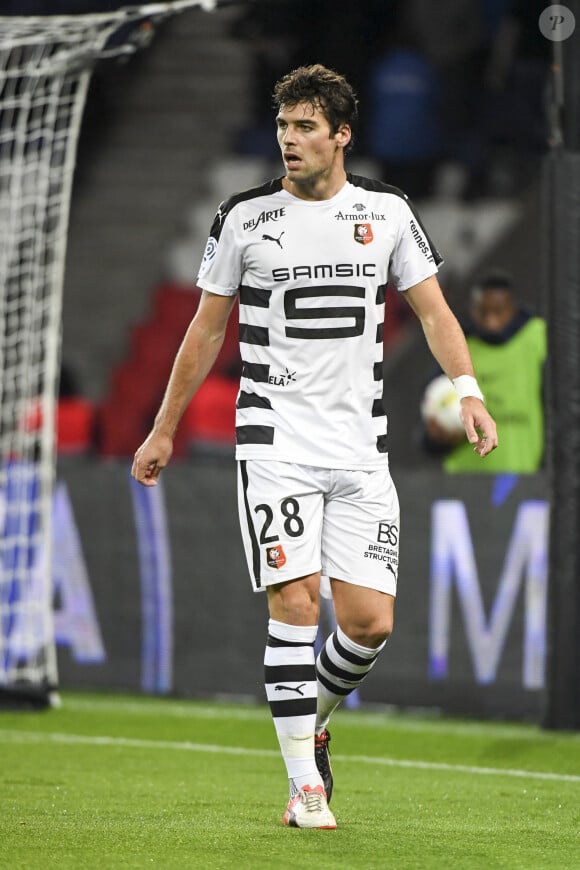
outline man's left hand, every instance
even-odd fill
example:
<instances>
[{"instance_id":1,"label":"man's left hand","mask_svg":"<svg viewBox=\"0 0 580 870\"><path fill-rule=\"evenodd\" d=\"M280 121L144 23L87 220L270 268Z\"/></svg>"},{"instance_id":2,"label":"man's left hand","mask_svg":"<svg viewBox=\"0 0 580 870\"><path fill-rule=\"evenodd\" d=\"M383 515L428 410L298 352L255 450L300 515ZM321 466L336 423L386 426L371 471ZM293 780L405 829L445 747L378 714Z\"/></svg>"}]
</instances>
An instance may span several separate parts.
<instances>
[{"instance_id":1,"label":"man's left hand","mask_svg":"<svg viewBox=\"0 0 580 870\"><path fill-rule=\"evenodd\" d=\"M469 443L473 445L474 452L483 458L498 447L498 438L495 422L485 407L484 403L476 397L466 397L461 400L461 416Z\"/></svg>"}]
</instances>

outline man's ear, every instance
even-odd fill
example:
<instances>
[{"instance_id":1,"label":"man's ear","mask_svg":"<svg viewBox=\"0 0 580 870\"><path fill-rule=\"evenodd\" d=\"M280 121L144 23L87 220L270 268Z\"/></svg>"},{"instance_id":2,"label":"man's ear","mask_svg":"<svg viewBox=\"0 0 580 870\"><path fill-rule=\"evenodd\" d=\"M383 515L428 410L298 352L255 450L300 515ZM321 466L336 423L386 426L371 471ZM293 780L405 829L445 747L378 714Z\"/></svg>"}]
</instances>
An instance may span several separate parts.
<instances>
[{"instance_id":1,"label":"man's ear","mask_svg":"<svg viewBox=\"0 0 580 870\"><path fill-rule=\"evenodd\" d=\"M345 148L351 140L352 136L352 131L349 124L343 124L338 130L335 135L335 140L339 147Z\"/></svg>"}]
</instances>

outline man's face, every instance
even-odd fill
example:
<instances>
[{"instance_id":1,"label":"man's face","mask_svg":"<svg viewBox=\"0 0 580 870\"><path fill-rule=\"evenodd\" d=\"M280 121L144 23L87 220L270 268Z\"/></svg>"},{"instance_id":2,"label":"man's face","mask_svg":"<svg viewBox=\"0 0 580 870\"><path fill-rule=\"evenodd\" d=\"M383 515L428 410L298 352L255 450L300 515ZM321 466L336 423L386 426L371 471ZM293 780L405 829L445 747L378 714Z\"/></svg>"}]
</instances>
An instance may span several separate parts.
<instances>
[{"instance_id":1,"label":"man's face","mask_svg":"<svg viewBox=\"0 0 580 870\"><path fill-rule=\"evenodd\" d=\"M512 294L504 289L487 289L474 291L472 296L471 313L474 322L485 331L491 333L499 333L514 317L516 310Z\"/></svg>"},{"instance_id":2,"label":"man's face","mask_svg":"<svg viewBox=\"0 0 580 870\"><path fill-rule=\"evenodd\" d=\"M348 125L344 125L334 134L321 109L307 102L301 102L290 108L282 106L277 116L277 138L281 150L288 180L299 184L309 183L324 175L330 176L335 168L342 168L344 147L350 140L352 134Z\"/></svg>"}]
</instances>

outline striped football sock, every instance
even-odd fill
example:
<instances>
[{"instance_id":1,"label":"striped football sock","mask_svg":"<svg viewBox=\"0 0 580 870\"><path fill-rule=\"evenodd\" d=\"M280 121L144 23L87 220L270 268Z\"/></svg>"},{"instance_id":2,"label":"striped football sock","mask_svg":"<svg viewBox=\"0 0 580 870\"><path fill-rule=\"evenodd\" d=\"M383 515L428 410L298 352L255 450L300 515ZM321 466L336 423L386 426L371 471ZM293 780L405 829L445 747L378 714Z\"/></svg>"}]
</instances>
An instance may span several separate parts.
<instances>
[{"instance_id":1,"label":"striped football sock","mask_svg":"<svg viewBox=\"0 0 580 870\"><path fill-rule=\"evenodd\" d=\"M357 688L374 665L377 658L387 641L384 641L377 649L366 648L348 638L338 626L327 640L320 652L316 662L316 673L318 681L318 697L316 723L316 734L322 733L333 711L351 692Z\"/></svg>"},{"instance_id":2,"label":"striped football sock","mask_svg":"<svg viewBox=\"0 0 580 870\"><path fill-rule=\"evenodd\" d=\"M314 643L318 626L294 626L269 619L268 636L264 659L266 692L282 754L288 773L291 795L305 785L315 786L323 784L316 766L314 754L314 733L317 703L317 684L315 666Z\"/></svg>"}]
</instances>

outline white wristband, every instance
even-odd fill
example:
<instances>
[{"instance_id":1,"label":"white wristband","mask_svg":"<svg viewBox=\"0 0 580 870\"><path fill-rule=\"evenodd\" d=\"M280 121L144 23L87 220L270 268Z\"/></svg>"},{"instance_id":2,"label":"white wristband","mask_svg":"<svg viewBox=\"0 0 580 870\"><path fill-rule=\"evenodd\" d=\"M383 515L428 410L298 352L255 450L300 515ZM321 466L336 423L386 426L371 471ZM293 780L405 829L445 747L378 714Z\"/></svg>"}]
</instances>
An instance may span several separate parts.
<instances>
[{"instance_id":1,"label":"white wristband","mask_svg":"<svg viewBox=\"0 0 580 870\"><path fill-rule=\"evenodd\" d=\"M462 375L453 379L453 384L460 400L467 397L474 397L484 401L484 397L478 385L477 381L474 377L467 375Z\"/></svg>"}]
</instances>

